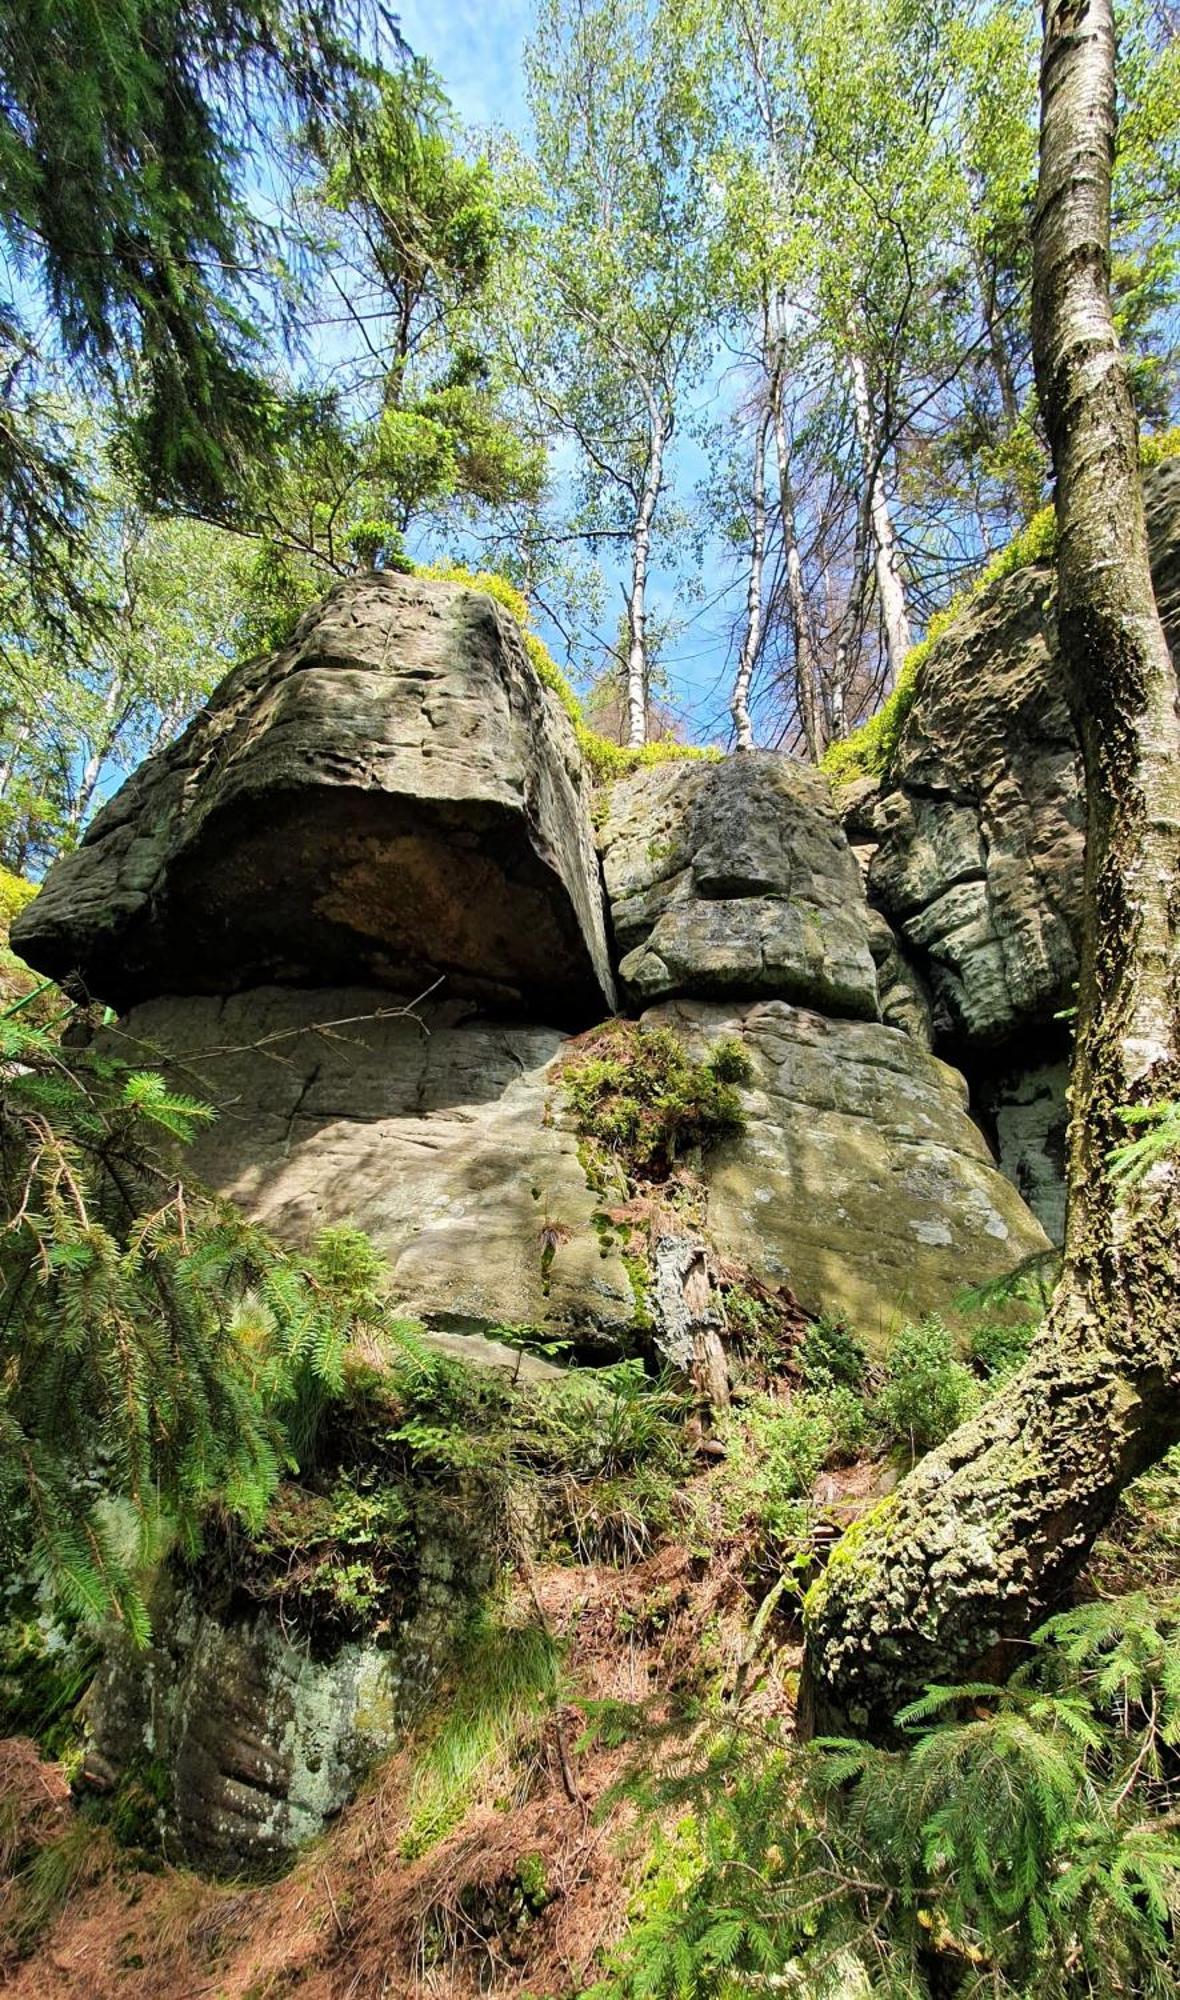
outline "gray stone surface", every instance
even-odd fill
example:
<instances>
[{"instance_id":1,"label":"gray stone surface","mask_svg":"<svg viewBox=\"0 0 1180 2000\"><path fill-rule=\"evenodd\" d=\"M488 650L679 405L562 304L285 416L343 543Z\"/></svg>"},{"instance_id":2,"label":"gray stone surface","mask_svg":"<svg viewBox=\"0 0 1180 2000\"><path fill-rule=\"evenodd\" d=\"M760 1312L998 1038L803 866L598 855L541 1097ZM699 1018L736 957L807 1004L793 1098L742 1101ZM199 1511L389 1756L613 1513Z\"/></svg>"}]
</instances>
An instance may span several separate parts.
<instances>
[{"instance_id":1,"label":"gray stone surface","mask_svg":"<svg viewBox=\"0 0 1180 2000\"><path fill-rule=\"evenodd\" d=\"M97 816L77 851L56 864L14 939L23 958L60 980L78 975L88 991L120 1008L163 992L223 992L268 981L327 985L360 979L413 995L441 977L446 991L570 1026L586 1025L614 1004L586 777L569 718L535 676L513 620L489 598L452 584L374 574L343 582L303 620L288 648L234 669L180 740L145 764Z\"/></svg>"},{"instance_id":2,"label":"gray stone surface","mask_svg":"<svg viewBox=\"0 0 1180 2000\"><path fill-rule=\"evenodd\" d=\"M291 1241L305 1242L324 1224L347 1220L367 1230L391 1264L393 1303L475 1358L516 1362L512 1350L475 1341L502 1324L571 1336L587 1351L615 1352L635 1339L635 1293L613 1240L604 1244L594 1220L601 1198L586 1183L556 1064L569 1043L559 1033L463 1019L460 1005L423 1010L423 1021L373 1016L389 998L366 988L315 994L267 988L218 1002L200 998L145 1003L128 1017L117 1044L139 1061L165 1059L177 1080L222 1108L188 1155L191 1170ZM757 1069L745 1138L706 1155L707 1237L716 1255L791 1285L806 1307L846 1312L872 1338L903 1316L945 1305L964 1284L998 1275L1045 1246L1045 1237L1014 1189L994 1167L984 1138L967 1113L963 1079L900 1031L873 1023L835 1020L776 1001L679 1002L649 1011L644 1021L672 1023L699 1053L720 1034L741 1034ZM548 1271L541 1264L546 1241L556 1243Z\"/></svg>"},{"instance_id":3,"label":"gray stone surface","mask_svg":"<svg viewBox=\"0 0 1180 2000\"><path fill-rule=\"evenodd\" d=\"M847 789L844 799L850 836L866 851L870 897L888 917L933 989L937 1043L951 1052L1005 1043L1045 1024L1071 1000L1076 973L1084 823L1080 759L1056 658L1051 567L1043 563L1015 573L984 592L932 647L887 785L879 798L864 780ZM1180 461L1172 459L1144 477L1157 597L1174 648L1180 639Z\"/></svg>"},{"instance_id":4,"label":"gray stone surface","mask_svg":"<svg viewBox=\"0 0 1180 2000\"><path fill-rule=\"evenodd\" d=\"M969 1115L963 1078L900 1031L872 1023L832 1020L775 1000L731 1009L703 1002L678 1002L654 1010L643 1019L674 1025L700 1053L720 1036L740 1034L755 1066L755 1084L744 1093L749 1129L710 1157L707 1179L707 1233L720 1255L746 1265L767 1283L787 1282L807 1309L845 1313L862 1337L879 1349L897 1323L947 1305L962 1288L996 1277L1047 1248L1047 1237L1010 1182L997 1170L981 1132Z\"/></svg>"},{"instance_id":5,"label":"gray stone surface","mask_svg":"<svg viewBox=\"0 0 1180 2000\"><path fill-rule=\"evenodd\" d=\"M171 1856L219 1875L267 1872L286 1861L353 1797L363 1775L420 1717L423 1695L449 1658L470 1603L445 1549L422 1549L415 1610L382 1647L365 1640L345 1641L326 1654L313 1652L304 1636L287 1632L273 1610L218 1612L164 1577L153 1602L153 1639L143 1653L112 1637L86 1702L87 1746L82 1780L91 1788L106 1790L147 1761L167 1774L162 1824Z\"/></svg>"},{"instance_id":6,"label":"gray stone surface","mask_svg":"<svg viewBox=\"0 0 1180 2000\"><path fill-rule=\"evenodd\" d=\"M346 1221L367 1231L390 1263L395 1307L460 1342L500 1325L538 1327L613 1346L635 1318L633 1290L617 1251L604 1256L592 1219L599 1201L586 1184L574 1135L561 1120L561 1094L550 1068L565 1039L555 1030L478 1020L463 1003L429 1004L408 1018L388 994L369 988L310 990L261 988L226 998L184 997L146 1002L125 1018L112 1044L136 1062L164 1060L179 1084L218 1107L219 1116L185 1155L191 1173L234 1199L288 1242L304 1243L325 1225ZM541 1266L547 1228L559 1236L548 1273ZM516 1353L504 1345L479 1357L516 1366Z\"/></svg>"},{"instance_id":7,"label":"gray stone surface","mask_svg":"<svg viewBox=\"0 0 1180 2000\"><path fill-rule=\"evenodd\" d=\"M613 786L599 838L623 993L636 1006L669 997L774 994L845 1016L877 1018L877 990L867 910L859 874L820 773L769 752L752 752L713 763L670 763L644 768Z\"/></svg>"},{"instance_id":8,"label":"gray stone surface","mask_svg":"<svg viewBox=\"0 0 1180 2000\"><path fill-rule=\"evenodd\" d=\"M980 1080L976 1093L979 1110L995 1134L1000 1166L1017 1187L1053 1242L1060 1245L1064 1238L1068 1063L1064 1059L1003 1071Z\"/></svg>"}]
</instances>

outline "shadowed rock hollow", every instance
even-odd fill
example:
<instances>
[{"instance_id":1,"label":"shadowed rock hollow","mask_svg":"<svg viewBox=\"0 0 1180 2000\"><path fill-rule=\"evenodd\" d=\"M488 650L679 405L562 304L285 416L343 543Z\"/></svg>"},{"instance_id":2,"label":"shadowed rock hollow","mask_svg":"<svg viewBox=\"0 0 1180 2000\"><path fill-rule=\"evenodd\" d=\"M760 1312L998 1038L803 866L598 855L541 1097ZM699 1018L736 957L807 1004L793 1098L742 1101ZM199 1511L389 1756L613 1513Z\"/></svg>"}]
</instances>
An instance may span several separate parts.
<instances>
[{"instance_id":1,"label":"shadowed rock hollow","mask_svg":"<svg viewBox=\"0 0 1180 2000\"><path fill-rule=\"evenodd\" d=\"M328 986L359 978L411 995L442 979L448 992L577 1027L610 1010L613 993L588 805L588 785L567 713L530 668L515 623L490 598L451 584L373 574L342 583L302 621L289 647L234 670L179 741L147 762L93 822L77 852L58 863L16 941L30 962L120 1008L160 993L225 992L266 981Z\"/></svg>"}]
</instances>

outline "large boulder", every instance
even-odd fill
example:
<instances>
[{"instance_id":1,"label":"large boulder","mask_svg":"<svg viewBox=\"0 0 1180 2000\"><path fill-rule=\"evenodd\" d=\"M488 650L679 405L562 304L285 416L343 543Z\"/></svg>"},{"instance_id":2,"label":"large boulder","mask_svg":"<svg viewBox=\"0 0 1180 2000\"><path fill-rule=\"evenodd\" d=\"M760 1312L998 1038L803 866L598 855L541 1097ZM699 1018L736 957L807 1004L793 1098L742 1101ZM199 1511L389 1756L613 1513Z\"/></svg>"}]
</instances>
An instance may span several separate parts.
<instances>
[{"instance_id":1,"label":"large boulder","mask_svg":"<svg viewBox=\"0 0 1180 2000\"><path fill-rule=\"evenodd\" d=\"M85 1704L86 1746L81 1783L98 1792L151 1774L169 1853L202 1870L229 1875L272 1873L341 1811L374 1761L393 1750L420 1717L424 1694L452 1659L476 1590L490 1582L492 1560L438 1534L419 1543L412 1601L381 1637L362 1635L326 1645L271 1606L209 1601L196 1582L162 1573L153 1596L153 1639L140 1651L113 1631Z\"/></svg>"},{"instance_id":2,"label":"large boulder","mask_svg":"<svg viewBox=\"0 0 1180 2000\"><path fill-rule=\"evenodd\" d=\"M1056 655L1052 566L1043 562L1018 571L980 594L930 650L887 782L875 800L861 783L847 794L849 831L866 844L870 899L885 913L933 989L937 1043L955 1057L1022 1038L1030 1028L1049 1030L1048 1056L1058 1053L1051 1025L1054 1014L1069 1006L1077 973L1084 831L1081 760ZM1144 486L1157 597L1173 648L1180 640L1180 460L1169 460L1145 476Z\"/></svg>"},{"instance_id":3,"label":"large boulder","mask_svg":"<svg viewBox=\"0 0 1180 2000\"><path fill-rule=\"evenodd\" d=\"M997 1169L980 1129L969 1115L967 1089L959 1074L899 1030L868 1022L834 1020L775 1000L728 1008L704 1002L679 1002L653 1010L644 1020L673 1026L696 1054L723 1037L740 1036L754 1067L753 1085L746 1094L747 1130L712 1156L707 1173L707 1228L720 1253L772 1284L787 1283L807 1310L845 1315L869 1345L880 1349L901 1320L945 1308L964 1287L992 1280L1048 1248L1048 1238L1010 1181Z\"/></svg>"},{"instance_id":4,"label":"large boulder","mask_svg":"<svg viewBox=\"0 0 1180 2000\"><path fill-rule=\"evenodd\" d=\"M878 1019L877 984L867 908L859 875L821 773L772 753L755 751L716 762L670 762L641 769L613 786L599 837L623 995L636 1006L679 996L776 995L838 1015Z\"/></svg>"},{"instance_id":5,"label":"large boulder","mask_svg":"<svg viewBox=\"0 0 1180 2000\"><path fill-rule=\"evenodd\" d=\"M503 1331L538 1346L558 1335L589 1356L676 1335L661 1319L660 1271L653 1266L649 1292L599 1214L605 1198L588 1183L561 1081L574 1044L554 1031L467 1019L455 1003L400 1015L373 989L312 993L269 988L216 1002L202 997L144 1003L121 1025L119 1045L137 1061L166 1060L176 1080L224 1108L188 1155L192 1170L294 1243L337 1221L363 1226L390 1261L394 1305L473 1358L514 1362ZM1045 1236L1010 1182L996 1169L956 1073L899 1030L749 998L729 1004L685 1000L650 1010L643 1022L672 1025L697 1055L721 1035L741 1036L755 1068L744 1137L705 1155L701 1167L709 1245L722 1261L791 1287L806 1308L846 1314L872 1340L906 1316L946 1306L964 1285L996 1277L1047 1246Z\"/></svg>"},{"instance_id":6,"label":"large boulder","mask_svg":"<svg viewBox=\"0 0 1180 2000\"><path fill-rule=\"evenodd\" d=\"M585 772L568 715L533 672L514 621L488 597L456 585L371 574L341 583L300 624L290 646L234 669L179 741L149 760L97 816L76 852L57 864L13 934L18 950L34 966L121 1008L161 993L223 993L268 981L327 985L360 979L412 995L441 980L444 991L571 1026L585 1025L614 1003Z\"/></svg>"},{"instance_id":7,"label":"large boulder","mask_svg":"<svg viewBox=\"0 0 1180 2000\"><path fill-rule=\"evenodd\" d=\"M187 1168L292 1243L304 1244L325 1226L346 1221L365 1230L389 1262L395 1306L443 1337L483 1340L498 1327L564 1334L589 1346L618 1347L635 1319L635 1297L619 1252L605 1248L593 1224L599 1199L587 1185L574 1133L560 1119L561 1097L551 1066L567 1041L557 1030L478 1019L469 1003L428 1003L409 1013L374 988L298 990L270 987L216 999L194 996L147 1001L126 1016L112 1045L138 1063L164 1062L180 1086L212 1103L221 1113L186 1153ZM515 1363L511 1349L500 1348L467 1350Z\"/></svg>"}]
</instances>

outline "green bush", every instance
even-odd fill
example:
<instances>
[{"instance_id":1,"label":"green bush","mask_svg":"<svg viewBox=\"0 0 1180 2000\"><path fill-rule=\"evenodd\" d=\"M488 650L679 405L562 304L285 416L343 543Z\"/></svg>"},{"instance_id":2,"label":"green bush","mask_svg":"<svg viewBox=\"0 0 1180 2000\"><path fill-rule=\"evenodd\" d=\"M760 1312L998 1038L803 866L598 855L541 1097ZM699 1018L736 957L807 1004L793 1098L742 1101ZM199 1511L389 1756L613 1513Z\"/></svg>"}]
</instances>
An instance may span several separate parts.
<instances>
[{"instance_id":1,"label":"green bush","mask_svg":"<svg viewBox=\"0 0 1180 2000\"><path fill-rule=\"evenodd\" d=\"M891 1341L886 1359L883 1382L873 1405L873 1417L891 1439L918 1455L939 1444L979 1406L979 1387L969 1369L957 1358L953 1336L942 1321L934 1316L903 1327Z\"/></svg>"},{"instance_id":2,"label":"green bush","mask_svg":"<svg viewBox=\"0 0 1180 2000\"><path fill-rule=\"evenodd\" d=\"M699 1739L675 1763L637 1769L628 1788L652 1826L652 1862L632 1905L631 1928L587 2000L729 2000L778 1985L823 2000L877 1993L919 2000L1094 2000L1107 1995L1168 2000L1180 1989L1180 1843L1174 1797L1174 1746L1180 1733L1180 1598L1139 1595L1069 1611L1042 1628L1009 1685L936 1688L898 1717L898 1746L882 1750L857 1741L777 1742L764 1720Z\"/></svg>"},{"instance_id":3,"label":"green bush","mask_svg":"<svg viewBox=\"0 0 1180 2000\"><path fill-rule=\"evenodd\" d=\"M855 1390L863 1389L868 1373L868 1359L864 1348L842 1318L822 1315L810 1324L797 1352L797 1359L805 1384L811 1388L822 1388L839 1384Z\"/></svg>"},{"instance_id":4,"label":"green bush","mask_svg":"<svg viewBox=\"0 0 1180 2000\"><path fill-rule=\"evenodd\" d=\"M774 1544L790 1544L806 1530L809 1500L819 1474L825 1467L854 1460L868 1441L868 1418L861 1400L846 1386L834 1385L820 1391L784 1397L759 1392L730 1412L720 1428L727 1456L721 1499L722 1523L729 1532L755 1526Z\"/></svg>"},{"instance_id":5,"label":"green bush","mask_svg":"<svg viewBox=\"0 0 1180 2000\"><path fill-rule=\"evenodd\" d=\"M632 1177L665 1179L677 1160L693 1149L705 1149L744 1130L745 1116L736 1085L749 1081L752 1067L740 1042L724 1039L701 1061L691 1060L678 1036L670 1028L643 1029L639 1024L618 1019L584 1042L563 1065L562 1086L580 1136L598 1147Z\"/></svg>"}]
</instances>

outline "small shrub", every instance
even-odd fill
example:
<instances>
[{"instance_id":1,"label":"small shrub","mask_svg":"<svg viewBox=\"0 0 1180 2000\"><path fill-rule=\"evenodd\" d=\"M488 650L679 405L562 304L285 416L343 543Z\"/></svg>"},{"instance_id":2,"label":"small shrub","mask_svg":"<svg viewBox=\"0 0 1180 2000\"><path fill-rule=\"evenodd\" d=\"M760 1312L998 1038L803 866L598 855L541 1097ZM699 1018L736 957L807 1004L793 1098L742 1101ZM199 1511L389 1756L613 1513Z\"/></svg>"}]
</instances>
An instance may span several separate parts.
<instances>
[{"instance_id":1,"label":"small shrub","mask_svg":"<svg viewBox=\"0 0 1180 2000\"><path fill-rule=\"evenodd\" d=\"M971 1329L967 1350L970 1359L983 1374L990 1388L996 1387L1020 1370L1027 1359L1037 1328L1037 1321L1008 1322L1003 1320L983 1319Z\"/></svg>"},{"instance_id":2,"label":"small shrub","mask_svg":"<svg viewBox=\"0 0 1180 2000\"><path fill-rule=\"evenodd\" d=\"M873 1404L873 1415L890 1437L917 1456L942 1442L979 1404L979 1389L970 1371L956 1356L953 1337L942 1321L934 1316L902 1328L889 1347L882 1386Z\"/></svg>"},{"instance_id":3,"label":"small shrub","mask_svg":"<svg viewBox=\"0 0 1180 2000\"><path fill-rule=\"evenodd\" d=\"M744 1049L734 1040L721 1040L702 1062L691 1059L677 1035L670 1029L643 1030L637 1023L616 1020L566 1062L562 1078L565 1095L581 1138L594 1143L632 1175L653 1179L665 1179L676 1161L692 1149L705 1149L744 1130L745 1116L736 1086L752 1074Z\"/></svg>"},{"instance_id":4,"label":"small shrub","mask_svg":"<svg viewBox=\"0 0 1180 2000\"><path fill-rule=\"evenodd\" d=\"M774 1543L789 1543L805 1530L810 1496L818 1475L826 1466L855 1456L867 1437L867 1418L860 1402L848 1389L835 1389L785 1398L762 1394L754 1396L727 1417L721 1432L727 1449L726 1475L721 1498L723 1522L731 1533L744 1526L758 1526Z\"/></svg>"},{"instance_id":5,"label":"small shrub","mask_svg":"<svg viewBox=\"0 0 1180 2000\"><path fill-rule=\"evenodd\" d=\"M799 1347L797 1357L804 1381L808 1387L820 1389L833 1385L842 1385L855 1390L862 1388L868 1374L868 1360L865 1350L842 1318L823 1315L811 1323Z\"/></svg>"}]
</instances>

